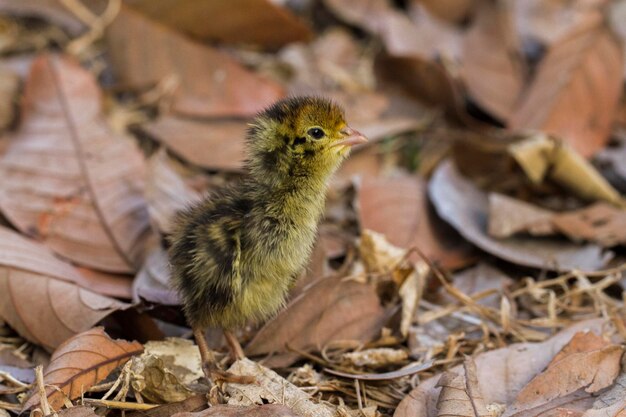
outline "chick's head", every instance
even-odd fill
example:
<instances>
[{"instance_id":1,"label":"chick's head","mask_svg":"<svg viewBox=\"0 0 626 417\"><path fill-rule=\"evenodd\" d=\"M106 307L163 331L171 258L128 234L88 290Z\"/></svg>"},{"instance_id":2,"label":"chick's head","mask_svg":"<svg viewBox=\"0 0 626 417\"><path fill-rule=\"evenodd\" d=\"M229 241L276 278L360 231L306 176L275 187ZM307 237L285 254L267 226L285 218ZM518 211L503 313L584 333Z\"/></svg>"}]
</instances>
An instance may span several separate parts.
<instances>
[{"instance_id":1,"label":"chick's head","mask_svg":"<svg viewBox=\"0 0 626 417\"><path fill-rule=\"evenodd\" d=\"M356 144L366 142L365 137L347 125L343 110L336 104L326 99L317 97L295 97L279 101L258 115L251 127L249 134L249 164L253 175L264 175L271 177L307 178L324 180L337 169L342 160L346 158L351 147Z\"/></svg>"}]
</instances>

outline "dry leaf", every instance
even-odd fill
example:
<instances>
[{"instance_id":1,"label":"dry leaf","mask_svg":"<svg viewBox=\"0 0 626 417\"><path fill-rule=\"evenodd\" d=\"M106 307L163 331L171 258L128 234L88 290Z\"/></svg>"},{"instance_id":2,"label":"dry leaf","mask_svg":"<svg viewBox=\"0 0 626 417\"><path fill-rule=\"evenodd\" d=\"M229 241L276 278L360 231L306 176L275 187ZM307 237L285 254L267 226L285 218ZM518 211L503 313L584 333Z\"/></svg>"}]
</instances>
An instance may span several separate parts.
<instances>
[{"instance_id":1,"label":"dry leaf","mask_svg":"<svg viewBox=\"0 0 626 417\"><path fill-rule=\"evenodd\" d=\"M621 346L605 343L603 347L598 346L598 337L592 334L583 335L579 333L572 338L570 345L566 345L561 353L552 360L545 371L536 376L520 391L515 400L502 417L535 415L543 411L570 400L570 396L582 388L587 393L594 393L611 385L619 373L620 369L620 360L624 350ZM591 338L590 342L581 342L581 338Z\"/></svg>"},{"instance_id":2,"label":"dry leaf","mask_svg":"<svg viewBox=\"0 0 626 417\"><path fill-rule=\"evenodd\" d=\"M618 191L586 160L569 146L546 134L533 134L522 140L509 145L507 149L531 181L539 184L548 178L564 187L578 196L591 201L602 200L618 205L624 204Z\"/></svg>"},{"instance_id":3,"label":"dry leaf","mask_svg":"<svg viewBox=\"0 0 626 417\"><path fill-rule=\"evenodd\" d=\"M15 119L16 113L15 109L17 96L20 84L20 78L16 73L2 66L0 69L0 131L3 131L12 125Z\"/></svg>"},{"instance_id":4,"label":"dry leaf","mask_svg":"<svg viewBox=\"0 0 626 417\"><path fill-rule=\"evenodd\" d=\"M3 178L0 188L0 209L23 233L36 235L57 253L79 264L111 272L134 272L142 262L144 246L149 234L147 206L142 196L144 168L142 155L130 139L116 135L106 125L101 114L101 93L92 74L82 68L70 58L46 55L35 60L25 88L22 122L8 150L0 162L0 174Z\"/></svg>"},{"instance_id":5,"label":"dry leaf","mask_svg":"<svg viewBox=\"0 0 626 417\"><path fill-rule=\"evenodd\" d=\"M173 28L189 34L203 40L220 42L254 44L273 48L293 42L309 40L312 36L310 29L287 9L278 3L267 0L250 0L198 2L194 0L178 1L174 3L169 1L149 0L130 0L126 2L148 16Z\"/></svg>"},{"instance_id":6,"label":"dry leaf","mask_svg":"<svg viewBox=\"0 0 626 417\"><path fill-rule=\"evenodd\" d=\"M180 118L173 115L167 115L159 118L155 121L142 125L141 129L160 142L175 153L187 161L204 168L216 170L241 170L245 158L244 147L248 127L245 122L225 120L219 121L215 120L207 121Z\"/></svg>"},{"instance_id":7,"label":"dry leaf","mask_svg":"<svg viewBox=\"0 0 626 417\"><path fill-rule=\"evenodd\" d=\"M197 394L181 402L166 404L146 410L137 411L132 413L126 413L126 417L172 417L175 415L182 416L188 413L205 410L208 406L206 396L206 394ZM221 408L223 406L215 406L210 408L210 410ZM191 413L189 417L194 416Z\"/></svg>"},{"instance_id":8,"label":"dry leaf","mask_svg":"<svg viewBox=\"0 0 626 417\"><path fill-rule=\"evenodd\" d=\"M171 231L172 223L175 217L176 213L184 209L190 204L200 200L201 195L187 185L175 169L174 163L164 150L162 150L152 155L148 162L148 177L145 192L150 218L153 223L160 232L167 234Z\"/></svg>"},{"instance_id":9,"label":"dry leaf","mask_svg":"<svg viewBox=\"0 0 626 417\"><path fill-rule=\"evenodd\" d=\"M50 364L46 368L44 374L44 382L46 386L47 397L51 407L55 410L59 410L63 406L65 395L71 400L79 397L90 387L105 379L113 370L127 361L133 356L139 354L143 351L142 345L137 342L129 342L121 340L112 340L100 326L74 336L58 347L52 356ZM24 405L25 411L39 404L40 399L38 394L33 394ZM52 385L56 386L60 391L54 389Z\"/></svg>"},{"instance_id":10,"label":"dry leaf","mask_svg":"<svg viewBox=\"0 0 626 417\"><path fill-rule=\"evenodd\" d=\"M454 23L462 23L475 8L477 1L475 0L412 0L410 5L422 4L430 13L439 18Z\"/></svg>"},{"instance_id":11,"label":"dry leaf","mask_svg":"<svg viewBox=\"0 0 626 417\"><path fill-rule=\"evenodd\" d=\"M589 158L606 144L611 125L618 103L624 78L624 62L622 46L610 30L604 26L586 25L574 33L552 46L538 68L538 72L524 99L512 117L510 124L511 129L531 128L543 130L563 139L582 155Z\"/></svg>"},{"instance_id":12,"label":"dry leaf","mask_svg":"<svg viewBox=\"0 0 626 417\"><path fill-rule=\"evenodd\" d=\"M170 286L170 268L167 254L162 248L158 247L149 254L142 268L133 283L133 300L139 302L143 300L158 304L167 305L180 305L180 301L176 290Z\"/></svg>"},{"instance_id":13,"label":"dry leaf","mask_svg":"<svg viewBox=\"0 0 626 417\"><path fill-rule=\"evenodd\" d=\"M136 86L144 86L158 82L167 77L175 77L179 87L174 97L173 107L174 111L191 116L233 116L252 115L281 97L283 92L280 86L245 69L230 56L225 53L205 45L193 42L165 27L153 22L127 7L123 6L121 11L113 23L107 28L106 38L112 63L116 73L122 82Z\"/></svg>"},{"instance_id":14,"label":"dry leaf","mask_svg":"<svg viewBox=\"0 0 626 417\"><path fill-rule=\"evenodd\" d=\"M464 373L463 375L458 374L450 371L442 374L436 386L442 388L437 401L438 416L449 416L486 417L490 415L486 407L485 400L481 392L476 375L476 366L474 362L471 358L466 358L463 363Z\"/></svg>"},{"instance_id":15,"label":"dry leaf","mask_svg":"<svg viewBox=\"0 0 626 417\"><path fill-rule=\"evenodd\" d=\"M225 390L230 396L228 405L241 405L245 406L256 405L281 403L292 409L295 415L303 417L335 417L335 411L329 404L313 402L309 395L292 384L273 371L248 359L243 359L234 363L228 370L236 375L248 375L256 378L256 384L249 384L245 385L230 383L226 385Z\"/></svg>"},{"instance_id":16,"label":"dry leaf","mask_svg":"<svg viewBox=\"0 0 626 417\"><path fill-rule=\"evenodd\" d=\"M76 406L69 408L65 408L56 414L60 417L98 417L93 408L92 407L79 405L80 406Z\"/></svg>"},{"instance_id":17,"label":"dry leaf","mask_svg":"<svg viewBox=\"0 0 626 417\"><path fill-rule=\"evenodd\" d=\"M386 348L375 348L351 352L344 353L341 357L342 362L359 367L367 366L368 367L386 367L390 365L398 365L408 360L408 355L406 351L398 349Z\"/></svg>"},{"instance_id":18,"label":"dry leaf","mask_svg":"<svg viewBox=\"0 0 626 417\"><path fill-rule=\"evenodd\" d=\"M250 356L276 353L264 362L269 367L286 367L298 359L299 354L287 351L286 344L299 350L319 350L332 340L367 340L376 334L381 328L386 316L373 286L342 278L332 276L319 279L288 304L276 317L265 324L246 347L246 354Z\"/></svg>"},{"instance_id":19,"label":"dry leaf","mask_svg":"<svg viewBox=\"0 0 626 417\"><path fill-rule=\"evenodd\" d=\"M498 193L490 193L488 197L489 211L488 231L489 235L498 238L506 238L521 232L526 232L532 235L541 236L553 234L556 232L552 224L551 219L554 214L551 210L544 209L535 205Z\"/></svg>"},{"instance_id":20,"label":"dry leaf","mask_svg":"<svg viewBox=\"0 0 626 417\"><path fill-rule=\"evenodd\" d=\"M202 411L194 412L183 412L170 415L166 417L252 417L302 417L302 414L297 414L287 406L276 404L262 404L264 405L248 406L249 407L239 406L216 405Z\"/></svg>"},{"instance_id":21,"label":"dry leaf","mask_svg":"<svg viewBox=\"0 0 626 417\"><path fill-rule=\"evenodd\" d=\"M358 186L358 196L357 205L361 229L370 229L385 235L391 244L408 249L416 247L434 261L442 264L445 268L454 269L466 265L470 260L470 248L458 236L436 217L428 205L426 193L426 187L423 181L417 177L404 176L395 178L365 178Z\"/></svg>"},{"instance_id":22,"label":"dry leaf","mask_svg":"<svg viewBox=\"0 0 626 417\"><path fill-rule=\"evenodd\" d=\"M600 334L608 323L602 319L593 320L581 321L562 331L546 341L541 343L520 343L480 354L474 358L477 368L476 373L480 389L487 403L492 404L511 404L516 396L533 377L544 370L554 357L572 338L577 332L588 331ZM436 386L439 377L435 376L423 382L409 393L397 408L394 417L433 417L437 415L435 404L440 391ZM449 370L457 373L461 373L461 367L457 366ZM564 379L562 373L559 378Z\"/></svg>"},{"instance_id":23,"label":"dry leaf","mask_svg":"<svg viewBox=\"0 0 626 417\"><path fill-rule=\"evenodd\" d=\"M484 297L477 301L478 305L489 306L499 310L502 295L514 281L502 272L489 264L482 262L473 267L454 274L452 280L453 286L464 294L471 296L486 291L493 290L497 293L490 296Z\"/></svg>"},{"instance_id":24,"label":"dry leaf","mask_svg":"<svg viewBox=\"0 0 626 417\"><path fill-rule=\"evenodd\" d=\"M478 104L504 122L508 121L514 110L524 84L525 71L522 58L519 52L519 42L511 24L508 6L503 3L483 2L473 25L465 35L463 45L463 55L461 63L462 76L469 93Z\"/></svg>"},{"instance_id":25,"label":"dry leaf","mask_svg":"<svg viewBox=\"0 0 626 417\"><path fill-rule=\"evenodd\" d=\"M73 266L55 257L46 247L28 240L8 229L0 228L0 316L5 320L21 335L28 340L52 350L70 337L91 327L114 311L127 308L128 305L79 287L85 280Z\"/></svg>"},{"instance_id":26,"label":"dry leaf","mask_svg":"<svg viewBox=\"0 0 626 417\"><path fill-rule=\"evenodd\" d=\"M545 268L557 270L569 270L574 269L595 270L603 267L607 260L600 247L594 244L578 245L562 241L562 239L551 239L545 238L540 240L521 236L500 240L490 237L487 233L488 198L486 194L461 175L451 161L446 161L437 168L429 184L429 195L439 215L456 229L460 234L480 248L498 257L517 264L538 268Z\"/></svg>"},{"instance_id":27,"label":"dry leaf","mask_svg":"<svg viewBox=\"0 0 626 417\"><path fill-rule=\"evenodd\" d=\"M84 288L85 288L102 295L130 300L132 297L132 285L134 276L108 273L91 269L80 267L76 267L82 279L76 283Z\"/></svg>"},{"instance_id":28,"label":"dry leaf","mask_svg":"<svg viewBox=\"0 0 626 417\"><path fill-rule=\"evenodd\" d=\"M86 29L86 25L57 0L3 0L0 4L0 11L9 15L34 17L38 17L61 27L74 36L78 35Z\"/></svg>"}]
</instances>

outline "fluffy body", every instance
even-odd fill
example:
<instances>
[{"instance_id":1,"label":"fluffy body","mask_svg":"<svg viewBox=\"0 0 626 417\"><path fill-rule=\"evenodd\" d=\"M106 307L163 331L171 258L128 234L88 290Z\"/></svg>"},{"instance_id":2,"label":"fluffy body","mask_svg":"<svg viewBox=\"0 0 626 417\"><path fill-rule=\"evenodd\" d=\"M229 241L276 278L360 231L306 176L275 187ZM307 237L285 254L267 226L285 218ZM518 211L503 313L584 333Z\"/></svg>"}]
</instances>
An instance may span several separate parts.
<instances>
[{"instance_id":1,"label":"fluffy body","mask_svg":"<svg viewBox=\"0 0 626 417\"><path fill-rule=\"evenodd\" d=\"M344 136L346 126L342 110L327 100L316 98L293 98L278 102L256 117L248 132L246 169L247 177L239 183L217 192L180 214L171 237L170 258L173 282L181 297L186 317L193 327L215 326L227 329L241 326L249 320L260 321L275 313L283 304L288 291L308 260L315 239L317 226L324 210L327 181L348 153L348 146L332 146ZM322 129L324 137L316 138L320 133L314 129Z\"/></svg>"}]
</instances>

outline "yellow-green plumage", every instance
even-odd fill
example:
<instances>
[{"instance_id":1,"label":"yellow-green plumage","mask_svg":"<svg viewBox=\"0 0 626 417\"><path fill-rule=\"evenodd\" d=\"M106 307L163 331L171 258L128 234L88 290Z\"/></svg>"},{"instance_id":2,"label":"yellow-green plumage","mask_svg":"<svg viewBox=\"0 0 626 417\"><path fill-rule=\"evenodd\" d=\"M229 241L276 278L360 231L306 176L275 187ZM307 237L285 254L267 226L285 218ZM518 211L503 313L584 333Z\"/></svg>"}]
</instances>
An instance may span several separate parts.
<instances>
[{"instance_id":1,"label":"yellow-green plumage","mask_svg":"<svg viewBox=\"0 0 626 417\"><path fill-rule=\"evenodd\" d=\"M280 101L256 117L248 133L247 177L239 183L223 189L182 213L178 218L171 238L170 259L173 281L180 295L188 321L193 327L218 326L226 329L240 326L250 319L260 321L275 313L283 304L289 288L307 263L315 238L317 225L323 213L327 181L347 154L349 146L337 146L350 133L357 133L346 127L342 109L325 99L304 97Z\"/></svg>"}]
</instances>

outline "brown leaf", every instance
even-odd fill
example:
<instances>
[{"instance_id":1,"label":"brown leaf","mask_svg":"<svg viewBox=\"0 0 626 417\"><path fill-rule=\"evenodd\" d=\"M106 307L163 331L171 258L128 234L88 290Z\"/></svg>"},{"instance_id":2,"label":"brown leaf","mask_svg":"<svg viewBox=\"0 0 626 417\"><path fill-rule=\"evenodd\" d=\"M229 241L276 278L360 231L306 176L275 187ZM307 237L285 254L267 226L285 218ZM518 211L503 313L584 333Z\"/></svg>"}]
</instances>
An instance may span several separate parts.
<instances>
[{"instance_id":1,"label":"brown leaf","mask_svg":"<svg viewBox=\"0 0 626 417\"><path fill-rule=\"evenodd\" d=\"M16 73L2 66L0 69L0 131L3 131L13 124L16 115L15 106L16 108L17 95L20 84L20 78Z\"/></svg>"},{"instance_id":2,"label":"brown leaf","mask_svg":"<svg viewBox=\"0 0 626 417\"><path fill-rule=\"evenodd\" d=\"M155 121L142 125L143 130L187 161L204 168L218 170L241 170L245 156L244 149L247 126L246 122L224 120L220 121L215 120L205 121L180 118L173 115L168 115L159 118Z\"/></svg>"},{"instance_id":3,"label":"brown leaf","mask_svg":"<svg viewBox=\"0 0 626 417\"><path fill-rule=\"evenodd\" d=\"M312 37L312 33L305 23L295 16L288 10L277 3L266 0L251 0L198 2L194 0L186 0L173 3L169 1L147 0L129 0L128 4L150 17L171 27L204 40L221 42L254 44L274 48L293 42L306 41Z\"/></svg>"},{"instance_id":4,"label":"brown leaf","mask_svg":"<svg viewBox=\"0 0 626 417\"><path fill-rule=\"evenodd\" d=\"M621 92L624 76L623 67L624 63L622 47L611 31L604 26L586 25L552 46L539 66L538 72L526 95L513 115L510 124L511 129L534 128L551 133L566 141L583 156L589 157L603 147L606 143Z\"/></svg>"},{"instance_id":5,"label":"brown leaf","mask_svg":"<svg viewBox=\"0 0 626 417\"><path fill-rule=\"evenodd\" d=\"M452 372L447 372L442 375L436 386L442 388L437 401L438 416L465 416L470 417L489 416L490 414L486 407L485 399L482 394L478 382L476 374L476 366L474 362L471 358L466 358L463 364L464 374L462 375Z\"/></svg>"},{"instance_id":6,"label":"brown leaf","mask_svg":"<svg viewBox=\"0 0 626 417\"><path fill-rule=\"evenodd\" d=\"M602 319L595 319L579 322L564 330L542 343L520 343L480 354L474 358L477 368L477 377L480 388L487 403L510 404L516 396L531 379L546 368L555 354L561 350L572 338L577 333L583 331L589 331L600 334L608 322ZM421 383L407 395L397 408L394 417L433 417L437 415L435 406L439 391L436 386L439 377L435 376ZM460 374L462 367L458 366L449 370ZM564 373L559 377L563 380Z\"/></svg>"},{"instance_id":7,"label":"brown leaf","mask_svg":"<svg viewBox=\"0 0 626 417\"><path fill-rule=\"evenodd\" d=\"M385 312L381 306L374 287L351 280L333 276L319 279L301 294L292 300L276 317L265 324L246 347L246 354L250 356L275 353L264 364L270 367L286 367L298 359L298 354L287 351L286 344L300 350L318 350L333 340L347 340L352 339L367 340L379 331L385 319Z\"/></svg>"},{"instance_id":8,"label":"brown leaf","mask_svg":"<svg viewBox=\"0 0 626 417\"><path fill-rule=\"evenodd\" d=\"M418 4L423 4L426 9L435 16L441 19L454 23L462 23L474 9L477 2L476 0L412 0L411 4L415 5Z\"/></svg>"},{"instance_id":9,"label":"brown leaf","mask_svg":"<svg viewBox=\"0 0 626 417\"><path fill-rule=\"evenodd\" d=\"M148 177L146 185L145 195L148 205L148 209L151 220L159 231L166 234L171 231L172 221L174 220L176 213L182 210L190 204L196 201L198 201L202 196L185 183L182 177L176 172L173 161L169 158L163 149L153 155L148 162Z\"/></svg>"},{"instance_id":10,"label":"brown leaf","mask_svg":"<svg viewBox=\"0 0 626 417\"><path fill-rule=\"evenodd\" d=\"M496 268L486 263L482 262L474 267L466 269L453 275L452 282L453 286L463 293L470 296L485 291L494 290L498 293L490 296L484 297L476 301L480 305L489 306L499 310L500 307L502 294L504 294L508 288L514 281L508 276Z\"/></svg>"},{"instance_id":11,"label":"brown leaf","mask_svg":"<svg viewBox=\"0 0 626 417\"><path fill-rule=\"evenodd\" d=\"M140 343L111 339L100 326L76 335L58 347L52 356L50 363L44 371L44 382L46 386L46 394L51 407L57 411L63 406L65 395L71 400L79 397L92 386L103 380L115 369L126 362L133 356L141 353L144 349ZM35 393L25 403L23 409L27 410L39 404L40 400L39 394ZM52 385L60 390L53 389Z\"/></svg>"},{"instance_id":12,"label":"brown leaf","mask_svg":"<svg viewBox=\"0 0 626 417\"><path fill-rule=\"evenodd\" d=\"M98 417L93 408L87 406L83 406L79 405L61 410L58 414L59 417Z\"/></svg>"},{"instance_id":13,"label":"brown leaf","mask_svg":"<svg viewBox=\"0 0 626 417\"><path fill-rule=\"evenodd\" d=\"M89 328L116 310L127 308L126 304L79 287L84 280L80 273L69 264L55 257L46 247L28 240L8 229L0 228L0 316L5 320L21 335L28 340L52 350L70 337Z\"/></svg>"},{"instance_id":14,"label":"brown leaf","mask_svg":"<svg viewBox=\"0 0 626 417\"><path fill-rule=\"evenodd\" d=\"M180 301L176 292L170 285L170 271L167 253L159 247L149 254L143 266L133 283L133 300L138 301L145 300L155 303L165 305L179 305Z\"/></svg>"},{"instance_id":15,"label":"brown leaf","mask_svg":"<svg viewBox=\"0 0 626 417\"><path fill-rule=\"evenodd\" d=\"M126 415L128 417L171 417L175 415L179 416L185 413L195 412L207 409L207 404L206 395L201 394L197 394L183 401L174 403L160 405L160 406L152 408L148 410L137 411ZM210 408L215 409L216 406Z\"/></svg>"},{"instance_id":16,"label":"brown leaf","mask_svg":"<svg viewBox=\"0 0 626 417\"><path fill-rule=\"evenodd\" d=\"M470 261L470 247L451 230L446 229L446 225L437 218L429 207L426 192L426 187L422 180L417 177L404 176L395 178L365 178L359 186L357 204L361 229L370 229L385 235L392 244L408 249L412 247L417 247L434 261L441 263L446 268L453 269L461 267Z\"/></svg>"},{"instance_id":17,"label":"brown leaf","mask_svg":"<svg viewBox=\"0 0 626 417\"><path fill-rule=\"evenodd\" d=\"M473 25L464 37L461 67L462 75L469 93L478 104L504 122L508 121L513 112L524 84L524 68L513 26L510 21L508 7L501 3L483 2Z\"/></svg>"},{"instance_id":18,"label":"brown leaf","mask_svg":"<svg viewBox=\"0 0 626 417\"><path fill-rule=\"evenodd\" d=\"M620 209L606 203L600 202L588 207L577 211L557 214L552 221L557 229L568 237L573 240L583 240L597 242L603 246L607 247L626 244L626 208Z\"/></svg>"},{"instance_id":19,"label":"brown leaf","mask_svg":"<svg viewBox=\"0 0 626 417\"><path fill-rule=\"evenodd\" d=\"M232 116L251 115L280 98L283 94L282 88L274 82L264 79L245 69L230 56L211 47L193 42L165 27L153 22L127 7L123 6L117 18L108 28L106 35L110 56L115 72L122 82L136 86L144 86L155 83L167 77L175 76L179 83L179 87L174 97L173 109L177 112L193 116Z\"/></svg>"},{"instance_id":20,"label":"brown leaf","mask_svg":"<svg viewBox=\"0 0 626 417\"><path fill-rule=\"evenodd\" d=\"M113 274L86 268L78 267L77 269L82 277L81 281L77 282L80 286L102 295L125 299L132 299L132 285L134 277L130 275Z\"/></svg>"},{"instance_id":21,"label":"brown leaf","mask_svg":"<svg viewBox=\"0 0 626 417\"><path fill-rule=\"evenodd\" d=\"M538 268L545 268L557 270L568 270L572 269L593 270L601 268L607 262L600 247L594 244L578 245L566 242L561 239L551 239L545 238L540 240L529 237L519 236L503 240L494 239L487 234L488 198L486 194L461 175L451 161L446 161L437 168L429 184L429 195L439 215L456 229L460 234L480 248L498 257L517 264Z\"/></svg>"},{"instance_id":22,"label":"brown leaf","mask_svg":"<svg viewBox=\"0 0 626 417\"><path fill-rule=\"evenodd\" d=\"M245 407L239 406L217 405L202 411L194 412L184 412L171 415L171 417L301 417L303 414L297 414L287 406L278 404L265 404L263 405L251 406Z\"/></svg>"},{"instance_id":23,"label":"brown leaf","mask_svg":"<svg viewBox=\"0 0 626 417\"><path fill-rule=\"evenodd\" d=\"M106 126L101 114L101 94L93 76L68 57L42 56L35 61L25 89L22 123L9 148L0 162L0 174L3 178L0 188L0 207L6 216L24 233L36 235L57 253L82 265L113 272L132 272L141 264L145 241L149 235L148 213L142 194L144 169L142 155L130 139L116 135Z\"/></svg>"},{"instance_id":24,"label":"brown leaf","mask_svg":"<svg viewBox=\"0 0 626 417\"><path fill-rule=\"evenodd\" d=\"M593 335L587 336L592 339L590 343L577 340L586 336L581 335L575 336L570 343L577 345L585 342L591 346L566 346L563 352L552 360L545 371L536 376L520 391L512 405L508 408L503 417L535 415L564 401L569 400L568 396L581 389L588 393L594 393L611 385L619 373L620 369L620 359L623 353L623 348L618 345L606 344L598 349L597 336Z\"/></svg>"}]
</instances>

